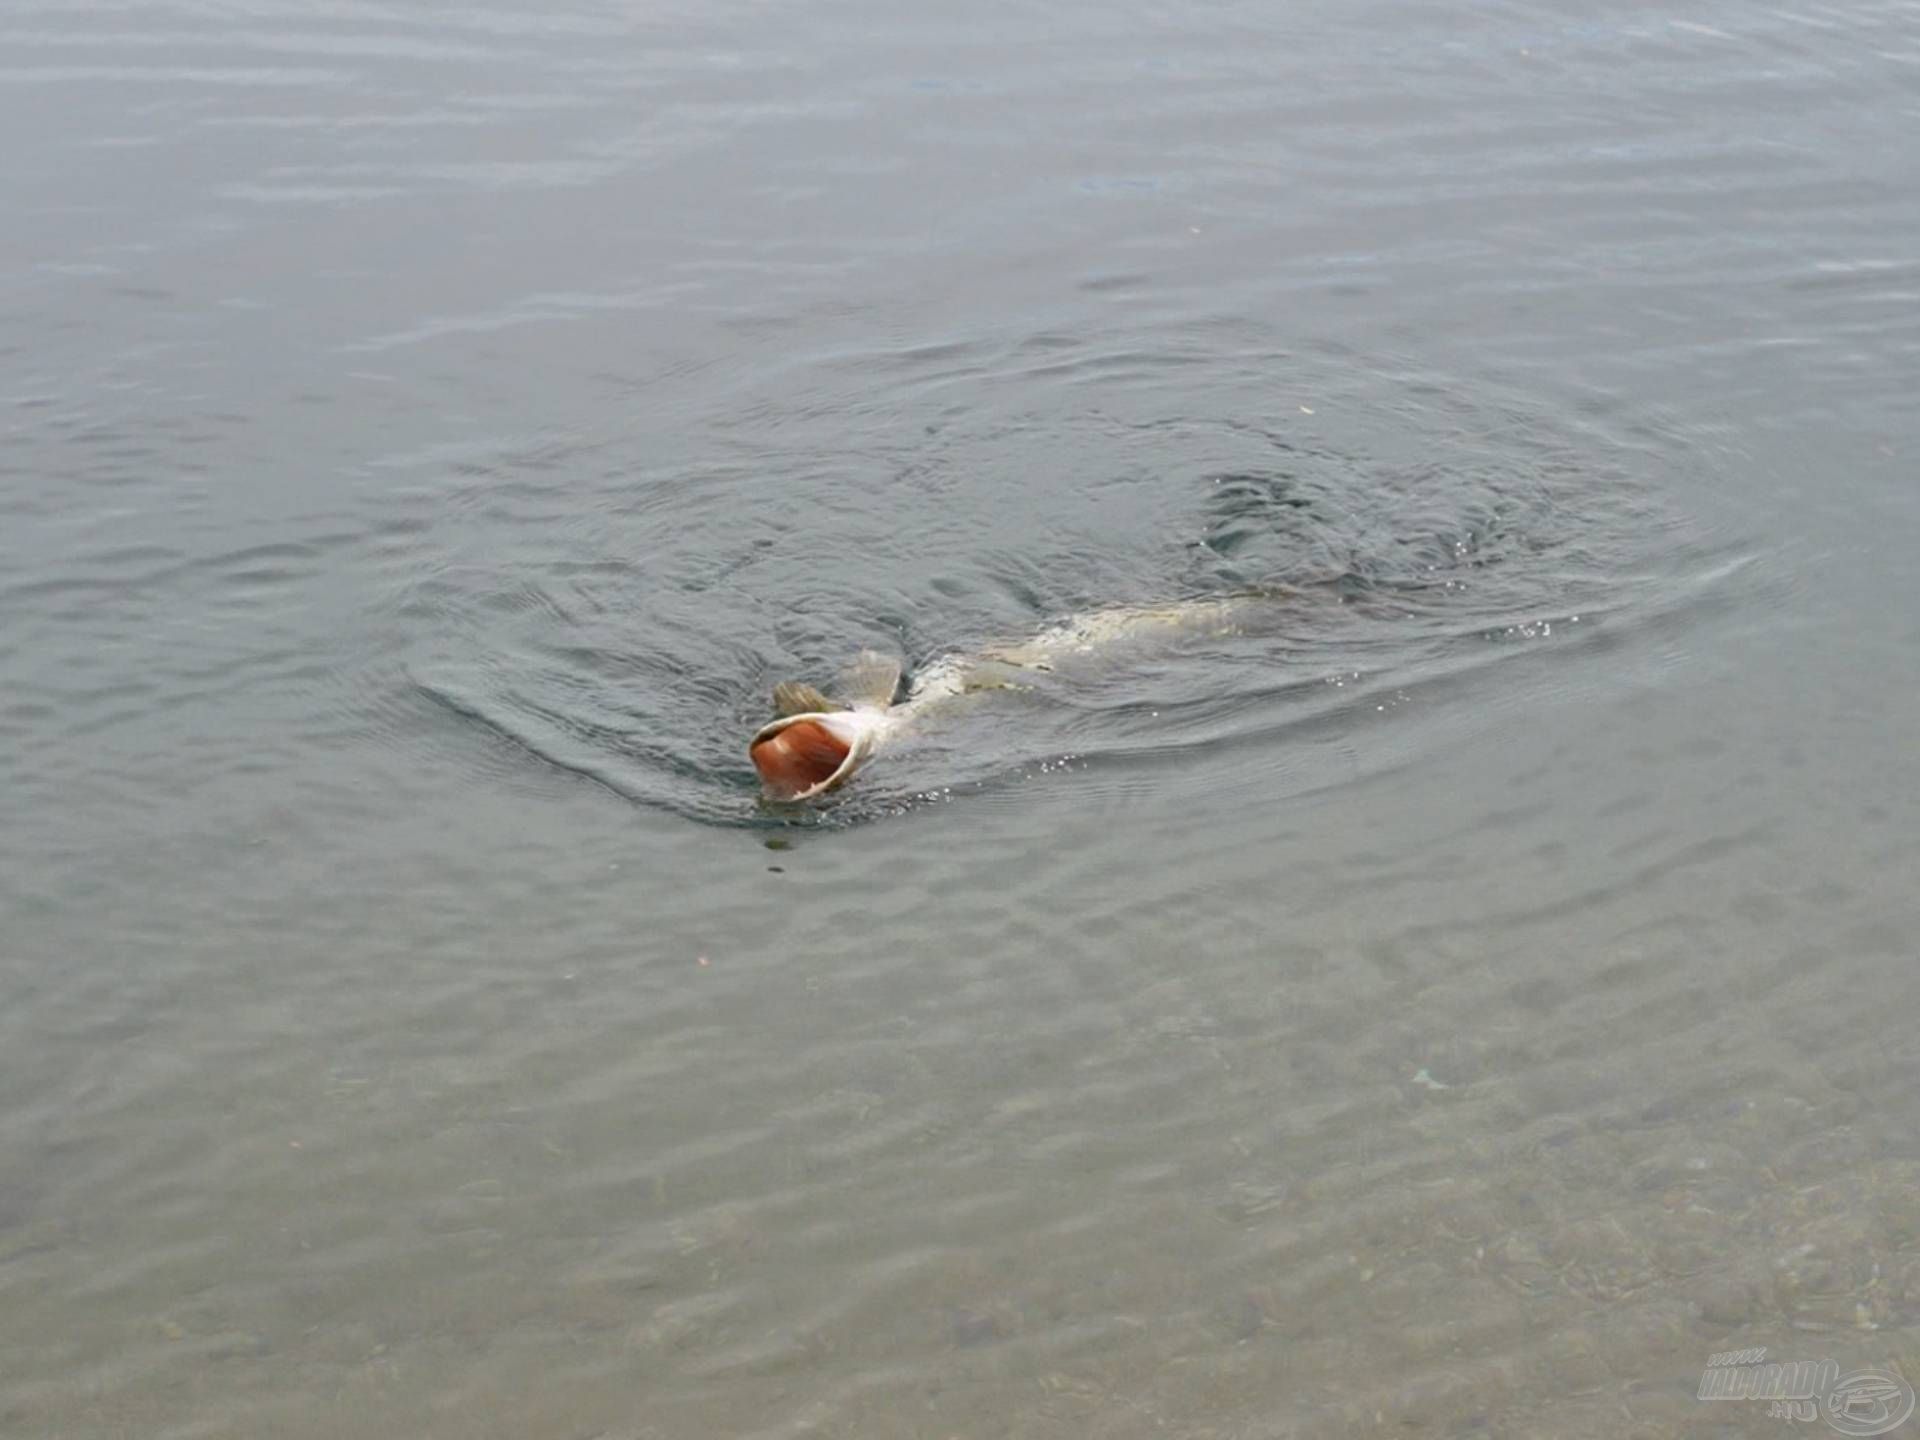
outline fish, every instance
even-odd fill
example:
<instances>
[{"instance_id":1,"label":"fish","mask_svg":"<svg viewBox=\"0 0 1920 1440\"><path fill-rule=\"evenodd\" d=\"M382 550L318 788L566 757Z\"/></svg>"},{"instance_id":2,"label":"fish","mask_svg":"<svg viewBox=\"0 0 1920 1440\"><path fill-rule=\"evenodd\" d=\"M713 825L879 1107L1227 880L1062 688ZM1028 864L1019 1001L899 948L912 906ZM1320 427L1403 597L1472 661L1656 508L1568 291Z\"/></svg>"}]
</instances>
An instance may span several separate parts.
<instances>
[{"instance_id":1,"label":"fish","mask_svg":"<svg viewBox=\"0 0 1920 1440\"><path fill-rule=\"evenodd\" d=\"M802 681L784 681L773 687L774 718L755 731L747 748L767 798L781 802L802 802L824 796L845 785L890 743L931 712L963 696L988 690L1020 688L1022 672L1048 672L1071 656L1099 654L1125 642L1182 633L1234 634L1248 605L1280 597L1281 587L1267 587L1252 593L1144 607L1110 607L1067 617L1019 641L987 647L974 654L945 656L918 672L902 694L902 662L871 650L860 652L830 694Z\"/></svg>"}]
</instances>

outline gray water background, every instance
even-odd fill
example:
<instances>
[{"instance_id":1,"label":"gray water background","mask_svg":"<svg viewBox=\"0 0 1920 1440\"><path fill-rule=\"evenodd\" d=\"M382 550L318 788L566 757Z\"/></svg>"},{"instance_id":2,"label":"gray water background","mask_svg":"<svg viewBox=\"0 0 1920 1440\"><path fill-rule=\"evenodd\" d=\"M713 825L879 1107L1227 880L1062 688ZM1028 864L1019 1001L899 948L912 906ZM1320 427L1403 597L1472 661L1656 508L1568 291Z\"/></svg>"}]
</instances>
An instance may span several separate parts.
<instances>
[{"instance_id":1,"label":"gray water background","mask_svg":"<svg viewBox=\"0 0 1920 1440\"><path fill-rule=\"evenodd\" d=\"M1694 1399L1710 1352L1920 1369L1920 1008L1914 1001L1920 502L1920 5L1240 4L513 6L191 2L0 10L0 1242L0 1432L10 1436L1778 1435L1764 1405ZM1300 587L1237 633L1144 643L964 707L806 815L760 807L742 748L778 678L822 680L863 644L921 665L1085 608Z\"/></svg>"}]
</instances>

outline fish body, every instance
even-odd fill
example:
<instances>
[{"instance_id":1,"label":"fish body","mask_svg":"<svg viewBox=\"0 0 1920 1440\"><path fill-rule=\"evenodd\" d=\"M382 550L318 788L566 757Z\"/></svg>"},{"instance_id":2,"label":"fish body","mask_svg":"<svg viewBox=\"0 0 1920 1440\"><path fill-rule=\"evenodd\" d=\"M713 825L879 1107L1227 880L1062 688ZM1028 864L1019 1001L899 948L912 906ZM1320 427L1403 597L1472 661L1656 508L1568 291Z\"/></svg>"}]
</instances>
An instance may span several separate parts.
<instances>
[{"instance_id":1,"label":"fish body","mask_svg":"<svg viewBox=\"0 0 1920 1440\"><path fill-rule=\"evenodd\" d=\"M759 728L748 750L770 799L802 802L828 793L845 784L886 744L927 713L970 692L1016 686L1020 671L1049 671L1069 657L1096 654L1123 642L1184 633L1231 634L1243 607L1251 600L1273 597L1263 594L1191 601L1161 606L1105 609L1070 617L1018 642L984 650L975 656L947 655L918 672L903 698L899 698L900 663L871 651L863 652L842 678L835 698L801 682L784 682L774 688L776 718Z\"/></svg>"}]
</instances>

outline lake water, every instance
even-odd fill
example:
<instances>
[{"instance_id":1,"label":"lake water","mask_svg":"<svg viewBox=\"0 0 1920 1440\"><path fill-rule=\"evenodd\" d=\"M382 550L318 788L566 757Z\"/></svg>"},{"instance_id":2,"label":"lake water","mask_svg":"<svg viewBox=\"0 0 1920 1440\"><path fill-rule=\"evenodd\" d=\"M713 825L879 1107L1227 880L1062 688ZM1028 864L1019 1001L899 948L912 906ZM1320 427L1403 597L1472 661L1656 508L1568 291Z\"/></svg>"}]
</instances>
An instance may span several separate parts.
<instances>
[{"instance_id":1,"label":"lake water","mask_svg":"<svg viewBox=\"0 0 1920 1440\"><path fill-rule=\"evenodd\" d=\"M0 803L0 1434L37 1437L1116 1437L1781 1435L1764 1402L1696 1399L1710 1355L1736 1348L1920 1376L1920 703L1920 4L1247 3L549 5L9 0L0 15ZM763 807L744 751L777 679L823 681L864 645L920 666L1090 611L1286 588L1243 627L1126 645L960 707L804 813Z\"/></svg>"}]
</instances>

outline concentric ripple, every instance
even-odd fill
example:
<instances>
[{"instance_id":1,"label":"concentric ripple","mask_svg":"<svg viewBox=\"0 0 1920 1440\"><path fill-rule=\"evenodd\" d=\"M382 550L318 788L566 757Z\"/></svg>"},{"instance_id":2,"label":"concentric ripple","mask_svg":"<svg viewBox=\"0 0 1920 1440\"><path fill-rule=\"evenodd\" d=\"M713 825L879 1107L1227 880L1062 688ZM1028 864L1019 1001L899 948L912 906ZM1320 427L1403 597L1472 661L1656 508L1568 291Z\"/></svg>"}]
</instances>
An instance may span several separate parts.
<instances>
[{"instance_id":1,"label":"concentric ripple","mask_svg":"<svg viewBox=\"0 0 1920 1440\"><path fill-rule=\"evenodd\" d=\"M1502 660L1535 648L1559 652L1551 685L1603 684L1582 639L1604 628L1620 639L1654 616L1698 602L1730 556L1710 554L1648 480L1643 449L1501 387L1474 386L1364 356L1261 349L1242 326L1235 345L1159 332L956 340L886 353L841 353L739 388L708 418L730 458L595 472L597 451L471 459L458 510L514 524L527 546L511 575L445 556L386 597L406 636L375 697L389 732L471 749L474 762L568 772L637 802L716 824L866 819L962 791L991 791L1068 762L1077 771L1259 740L1277 747L1290 727L1402 707L1452 678L1444 704L1483 705L1501 696ZM766 810L743 752L776 679L827 681L860 647L879 647L914 665L1023 637L1089 609L1271 593L1238 609L1232 629L1123 644L932 720L838 800L805 812Z\"/></svg>"}]
</instances>

